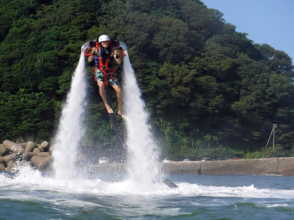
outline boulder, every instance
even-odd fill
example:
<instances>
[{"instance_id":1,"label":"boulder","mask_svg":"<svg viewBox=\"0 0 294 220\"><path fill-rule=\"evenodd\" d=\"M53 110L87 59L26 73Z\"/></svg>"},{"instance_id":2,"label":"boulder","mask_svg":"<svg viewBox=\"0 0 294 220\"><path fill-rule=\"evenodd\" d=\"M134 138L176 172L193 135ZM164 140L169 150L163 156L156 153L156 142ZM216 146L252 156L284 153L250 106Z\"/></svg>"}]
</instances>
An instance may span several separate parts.
<instances>
[{"instance_id":1,"label":"boulder","mask_svg":"<svg viewBox=\"0 0 294 220\"><path fill-rule=\"evenodd\" d=\"M2 157L4 159L5 163L8 163L9 161L17 159L18 155L16 153L12 153L12 154Z\"/></svg>"},{"instance_id":2,"label":"boulder","mask_svg":"<svg viewBox=\"0 0 294 220\"><path fill-rule=\"evenodd\" d=\"M26 146L25 149L24 153L25 152L33 152L34 149L38 147L37 146L34 142L29 141Z\"/></svg>"},{"instance_id":3,"label":"boulder","mask_svg":"<svg viewBox=\"0 0 294 220\"><path fill-rule=\"evenodd\" d=\"M39 152L44 152L44 150L41 145L42 144L39 144L37 145L39 150L41 151Z\"/></svg>"},{"instance_id":4,"label":"boulder","mask_svg":"<svg viewBox=\"0 0 294 220\"><path fill-rule=\"evenodd\" d=\"M47 157L51 155L51 153L49 152L39 152L41 153L36 153L36 156L45 157Z\"/></svg>"},{"instance_id":5,"label":"boulder","mask_svg":"<svg viewBox=\"0 0 294 220\"><path fill-rule=\"evenodd\" d=\"M47 141L43 141L40 146L41 149L42 147L43 151L44 152L48 152L50 146L48 142Z\"/></svg>"},{"instance_id":6,"label":"boulder","mask_svg":"<svg viewBox=\"0 0 294 220\"><path fill-rule=\"evenodd\" d=\"M17 167L18 165L19 164L15 161L13 160L10 160L7 164L7 169L11 170Z\"/></svg>"},{"instance_id":7,"label":"boulder","mask_svg":"<svg viewBox=\"0 0 294 220\"><path fill-rule=\"evenodd\" d=\"M4 171L6 168L4 164L2 163L0 163L0 171Z\"/></svg>"},{"instance_id":8,"label":"boulder","mask_svg":"<svg viewBox=\"0 0 294 220\"><path fill-rule=\"evenodd\" d=\"M22 154L24 151L21 145L20 145L8 140L5 140L3 143L3 144L6 148L7 149L13 152L14 153L18 154Z\"/></svg>"},{"instance_id":9,"label":"boulder","mask_svg":"<svg viewBox=\"0 0 294 220\"><path fill-rule=\"evenodd\" d=\"M32 157L37 155L37 153L33 152L25 152L24 154L23 152L22 159L23 160L27 161L31 160Z\"/></svg>"},{"instance_id":10,"label":"boulder","mask_svg":"<svg viewBox=\"0 0 294 220\"><path fill-rule=\"evenodd\" d=\"M52 154L54 147L53 149L53 145L51 145L49 149L49 152Z\"/></svg>"},{"instance_id":11,"label":"boulder","mask_svg":"<svg viewBox=\"0 0 294 220\"><path fill-rule=\"evenodd\" d=\"M32 163L41 171L47 170L46 169L50 164L53 160L53 157L51 156L45 157L47 158L38 156L33 156L31 160Z\"/></svg>"},{"instance_id":12,"label":"boulder","mask_svg":"<svg viewBox=\"0 0 294 220\"><path fill-rule=\"evenodd\" d=\"M4 165L5 161L4 158L0 156L0 163L3 163Z\"/></svg>"},{"instance_id":13,"label":"boulder","mask_svg":"<svg viewBox=\"0 0 294 220\"><path fill-rule=\"evenodd\" d=\"M36 148L32 151L35 153L40 153L42 151L38 148Z\"/></svg>"},{"instance_id":14,"label":"boulder","mask_svg":"<svg viewBox=\"0 0 294 220\"><path fill-rule=\"evenodd\" d=\"M4 155L6 151L6 147L2 144L0 144L0 156Z\"/></svg>"},{"instance_id":15,"label":"boulder","mask_svg":"<svg viewBox=\"0 0 294 220\"><path fill-rule=\"evenodd\" d=\"M24 143L17 143L24 149L25 149L27 144L26 142Z\"/></svg>"}]
</instances>

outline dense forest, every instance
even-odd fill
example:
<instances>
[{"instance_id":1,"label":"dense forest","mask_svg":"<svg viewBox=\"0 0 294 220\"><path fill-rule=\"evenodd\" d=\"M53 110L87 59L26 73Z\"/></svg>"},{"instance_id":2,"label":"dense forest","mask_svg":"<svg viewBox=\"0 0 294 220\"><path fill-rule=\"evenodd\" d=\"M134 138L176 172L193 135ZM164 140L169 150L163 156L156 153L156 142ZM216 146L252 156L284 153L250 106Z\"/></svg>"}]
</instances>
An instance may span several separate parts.
<instances>
[{"instance_id":1,"label":"dense forest","mask_svg":"<svg viewBox=\"0 0 294 220\"><path fill-rule=\"evenodd\" d=\"M164 157L198 159L204 156L210 156L214 158L242 157L246 158L280 156L294 156L294 93L292 60L285 52L277 50L266 44L255 44L243 33L237 32L235 26L225 21L221 12L214 9L210 9L199 0L37 0L1 0L0 5L0 137L2 141L6 139L23 141L28 140L52 140L60 115L62 104L70 87L71 79L80 56L80 49L82 44L103 34L107 34L127 43L130 58L150 116L150 121L157 141ZM93 80L93 66L87 65L89 85L87 115L85 122L87 128L83 144L108 149L118 141L109 124L109 120L96 84ZM265 149L273 124L277 124L275 151L270 145Z\"/></svg>"}]
</instances>

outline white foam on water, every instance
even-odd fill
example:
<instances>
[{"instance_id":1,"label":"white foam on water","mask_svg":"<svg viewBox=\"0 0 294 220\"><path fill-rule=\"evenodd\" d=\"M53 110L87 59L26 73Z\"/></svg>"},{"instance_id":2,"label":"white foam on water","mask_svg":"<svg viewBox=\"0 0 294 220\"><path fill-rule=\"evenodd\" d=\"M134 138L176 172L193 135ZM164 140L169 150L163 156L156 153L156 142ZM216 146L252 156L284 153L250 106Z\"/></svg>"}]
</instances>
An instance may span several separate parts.
<instances>
[{"instance_id":1,"label":"white foam on water","mask_svg":"<svg viewBox=\"0 0 294 220\"><path fill-rule=\"evenodd\" d=\"M266 205L267 208L271 208L280 207L291 207L289 205L284 203L285 204L278 204Z\"/></svg>"},{"instance_id":2,"label":"white foam on water","mask_svg":"<svg viewBox=\"0 0 294 220\"><path fill-rule=\"evenodd\" d=\"M182 195L193 196L198 196L221 197L229 197L252 198L272 198L289 199L293 199L294 197L294 190L269 189L258 189L253 186L255 185L246 186L232 187L220 186L204 186L196 184L184 183L177 183L178 187L179 185L178 193Z\"/></svg>"},{"instance_id":3,"label":"white foam on water","mask_svg":"<svg viewBox=\"0 0 294 220\"><path fill-rule=\"evenodd\" d=\"M0 198L12 198L22 200L48 200L52 195L65 194L71 195L78 194L83 194L103 196L124 196L128 197L133 196L154 197L171 197L175 196L192 197L197 197L201 196L206 197L233 198L251 198L280 199L293 200L294 196L294 190L272 189L266 188L258 189L253 186L255 185L245 186L230 187L222 186L205 186L196 184L192 184L184 182L177 182L178 188L170 188L163 184L154 184L153 191L143 191L135 187L137 183L130 180L127 180L119 182L107 182L100 179L93 179L93 180L78 178L74 180L59 180L52 177L45 177L38 171L29 167L22 167L20 171L13 177L0 173ZM41 193L41 196L34 196L28 193L31 191ZM273 205L270 207L281 206L287 206L287 203L283 202L282 204ZM43 190L48 191L46 194L42 193Z\"/></svg>"},{"instance_id":4,"label":"white foam on water","mask_svg":"<svg viewBox=\"0 0 294 220\"><path fill-rule=\"evenodd\" d=\"M86 91L87 87L86 78L86 65L84 56L84 52L82 51L80 56L80 60L72 78L71 87L66 99L66 101L63 107L57 133L54 139L54 148L53 153L54 163L55 179L71 179L77 177L77 170L75 164L76 159L80 141L83 135L84 130L82 124L82 118L86 105Z\"/></svg>"},{"instance_id":5,"label":"white foam on water","mask_svg":"<svg viewBox=\"0 0 294 220\"><path fill-rule=\"evenodd\" d=\"M146 190L152 190L154 186L154 183L162 182L163 177L161 171L161 165L159 162L159 151L151 131L151 127L148 123L148 114L145 110L145 104L141 97L141 92L138 86L134 71L131 65L127 50L125 50L126 56L124 57L123 80L123 97L124 113L126 117L125 124L126 124L127 132L126 144L128 149L128 170L129 178L132 182L137 183L133 186L135 189ZM121 46L125 49L127 48L125 43L121 42Z\"/></svg>"}]
</instances>

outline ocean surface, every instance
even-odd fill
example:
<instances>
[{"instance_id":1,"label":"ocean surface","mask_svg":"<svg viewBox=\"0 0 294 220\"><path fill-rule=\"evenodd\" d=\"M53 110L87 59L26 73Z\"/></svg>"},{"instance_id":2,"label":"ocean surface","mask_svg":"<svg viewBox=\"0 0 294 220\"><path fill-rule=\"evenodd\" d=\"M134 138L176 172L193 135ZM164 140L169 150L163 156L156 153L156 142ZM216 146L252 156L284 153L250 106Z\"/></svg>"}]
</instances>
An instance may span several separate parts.
<instances>
[{"instance_id":1,"label":"ocean surface","mask_svg":"<svg viewBox=\"0 0 294 220\"><path fill-rule=\"evenodd\" d=\"M146 189L127 180L126 175L100 174L93 171L88 173L86 177L63 181L58 181L54 179L28 167L24 167L18 172L14 173L0 172L0 220L51 219L141 219L213 219L217 220L242 219L248 219L252 220L259 219L294 219L294 177L270 176L246 176L242 175L226 176L182 175L169 175L168 178L176 183L180 188L172 189L163 184L156 184L151 188Z\"/></svg>"}]
</instances>

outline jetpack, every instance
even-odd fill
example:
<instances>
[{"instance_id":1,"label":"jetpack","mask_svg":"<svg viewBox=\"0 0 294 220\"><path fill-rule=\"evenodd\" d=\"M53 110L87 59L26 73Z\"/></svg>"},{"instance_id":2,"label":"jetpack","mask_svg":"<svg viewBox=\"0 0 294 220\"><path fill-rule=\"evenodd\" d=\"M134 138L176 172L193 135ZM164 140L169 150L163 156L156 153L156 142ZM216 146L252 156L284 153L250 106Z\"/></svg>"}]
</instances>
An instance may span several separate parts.
<instances>
[{"instance_id":1,"label":"jetpack","mask_svg":"<svg viewBox=\"0 0 294 220\"><path fill-rule=\"evenodd\" d=\"M81 51L84 51L84 55L86 56L90 56L94 54L90 53L89 54L90 49L94 47L96 47L98 50L99 52L99 46L100 46L97 38L92 41L89 41L83 44L81 48ZM122 47L121 47L120 43L124 44L125 43L121 42L114 38L115 39L110 39L109 44L110 50L119 50L122 57L125 57L127 53L123 52L127 49Z\"/></svg>"},{"instance_id":2,"label":"jetpack","mask_svg":"<svg viewBox=\"0 0 294 220\"><path fill-rule=\"evenodd\" d=\"M95 44L93 45L94 41L89 41L85 43L84 43L81 48L81 51L86 51L91 48L91 45L94 46L95 46Z\"/></svg>"}]
</instances>

